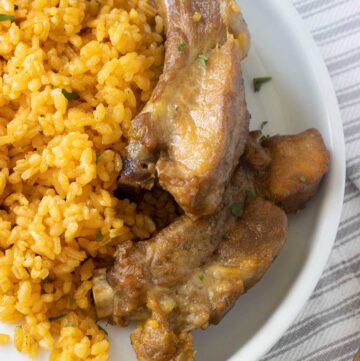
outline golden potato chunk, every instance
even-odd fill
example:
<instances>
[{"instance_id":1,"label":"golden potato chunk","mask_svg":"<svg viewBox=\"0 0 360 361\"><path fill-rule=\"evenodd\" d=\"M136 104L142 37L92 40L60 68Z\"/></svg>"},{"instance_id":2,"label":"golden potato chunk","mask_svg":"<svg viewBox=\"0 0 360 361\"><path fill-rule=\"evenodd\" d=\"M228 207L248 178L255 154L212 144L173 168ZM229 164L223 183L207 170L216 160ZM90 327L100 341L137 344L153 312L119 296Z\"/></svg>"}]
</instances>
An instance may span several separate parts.
<instances>
[{"instance_id":1,"label":"golden potato chunk","mask_svg":"<svg viewBox=\"0 0 360 361\"><path fill-rule=\"evenodd\" d=\"M273 200L283 208L287 212L293 213L298 211L304 207L305 203L315 195L319 184L323 176L327 173L329 165L329 156L321 135L316 129L310 129L297 135L289 136L275 136L266 141L264 145L269 152L271 158L271 162L269 170L264 180L265 184L265 190L269 198Z\"/></svg>"}]
</instances>

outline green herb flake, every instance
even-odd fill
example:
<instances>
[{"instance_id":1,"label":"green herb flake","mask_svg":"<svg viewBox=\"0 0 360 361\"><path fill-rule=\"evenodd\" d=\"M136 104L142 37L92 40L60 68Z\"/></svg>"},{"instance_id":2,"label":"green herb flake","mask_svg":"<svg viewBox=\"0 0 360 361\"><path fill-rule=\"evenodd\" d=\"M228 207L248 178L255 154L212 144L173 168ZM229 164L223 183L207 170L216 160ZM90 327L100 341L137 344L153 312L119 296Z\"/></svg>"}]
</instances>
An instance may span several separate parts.
<instances>
[{"instance_id":1,"label":"green herb flake","mask_svg":"<svg viewBox=\"0 0 360 361\"><path fill-rule=\"evenodd\" d=\"M13 15L4 14L0 14L0 21L10 21L14 20L15 16Z\"/></svg>"},{"instance_id":2,"label":"green herb flake","mask_svg":"<svg viewBox=\"0 0 360 361\"><path fill-rule=\"evenodd\" d=\"M199 273L198 276L199 280L202 281L204 280L204 274L203 273Z\"/></svg>"},{"instance_id":3,"label":"green herb flake","mask_svg":"<svg viewBox=\"0 0 360 361\"><path fill-rule=\"evenodd\" d=\"M101 157L101 153L99 152L97 152L96 155L96 163L98 163Z\"/></svg>"},{"instance_id":4,"label":"green herb flake","mask_svg":"<svg viewBox=\"0 0 360 361\"><path fill-rule=\"evenodd\" d=\"M268 121L265 121L261 123L260 129L263 130L264 128L268 123Z\"/></svg>"},{"instance_id":5,"label":"green herb flake","mask_svg":"<svg viewBox=\"0 0 360 361\"><path fill-rule=\"evenodd\" d=\"M201 65L205 68L208 60L208 55L204 54L200 54L198 57L198 60Z\"/></svg>"},{"instance_id":6,"label":"green herb flake","mask_svg":"<svg viewBox=\"0 0 360 361\"><path fill-rule=\"evenodd\" d=\"M50 317L47 319L51 322L60 320L65 317L68 313L67 311L57 316L51 317Z\"/></svg>"},{"instance_id":7,"label":"green herb flake","mask_svg":"<svg viewBox=\"0 0 360 361\"><path fill-rule=\"evenodd\" d=\"M255 193L251 190L246 190L246 197L250 199L256 198L254 197L256 196Z\"/></svg>"},{"instance_id":8,"label":"green herb flake","mask_svg":"<svg viewBox=\"0 0 360 361\"><path fill-rule=\"evenodd\" d=\"M185 43L183 40L181 41L180 41L177 48L180 53L183 49L184 49L186 44Z\"/></svg>"},{"instance_id":9,"label":"green herb flake","mask_svg":"<svg viewBox=\"0 0 360 361\"><path fill-rule=\"evenodd\" d=\"M262 145L265 141L269 139L271 137L268 135L263 135L259 140L259 144L261 144Z\"/></svg>"},{"instance_id":10,"label":"green herb flake","mask_svg":"<svg viewBox=\"0 0 360 361\"><path fill-rule=\"evenodd\" d=\"M253 80L254 90L255 92L259 92L262 86L267 83L271 81L273 79L270 77L260 77L258 78L254 78Z\"/></svg>"},{"instance_id":11,"label":"green herb flake","mask_svg":"<svg viewBox=\"0 0 360 361\"><path fill-rule=\"evenodd\" d=\"M64 326L67 327L75 327L76 326L75 323L71 322L69 322Z\"/></svg>"},{"instance_id":12,"label":"green herb flake","mask_svg":"<svg viewBox=\"0 0 360 361\"><path fill-rule=\"evenodd\" d=\"M299 178L299 179L302 183L306 183L306 177L303 175L302 174Z\"/></svg>"},{"instance_id":13,"label":"green herb flake","mask_svg":"<svg viewBox=\"0 0 360 361\"><path fill-rule=\"evenodd\" d=\"M96 323L98 327L101 331L105 333L106 336L108 336L108 334L107 330L106 330L101 326L97 323Z\"/></svg>"},{"instance_id":14,"label":"green herb flake","mask_svg":"<svg viewBox=\"0 0 360 361\"><path fill-rule=\"evenodd\" d=\"M62 89L62 93L67 100L71 101L78 100L80 99L80 95L78 93L74 92L68 92L64 89Z\"/></svg>"},{"instance_id":15,"label":"green herb flake","mask_svg":"<svg viewBox=\"0 0 360 361\"><path fill-rule=\"evenodd\" d=\"M47 284L47 283L51 283L52 282L50 278L49 277L48 275L46 278L42 280L42 283Z\"/></svg>"},{"instance_id":16,"label":"green herb flake","mask_svg":"<svg viewBox=\"0 0 360 361\"><path fill-rule=\"evenodd\" d=\"M102 241L104 237L101 232L98 232L96 236L96 242L101 242Z\"/></svg>"},{"instance_id":17,"label":"green herb flake","mask_svg":"<svg viewBox=\"0 0 360 361\"><path fill-rule=\"evenodd\" d=\"M233 216L237 218L241 216L242 212L242 208L240 204L238 203L234 203L231 207L231 212Z\"/></svg>"}]
</instances>

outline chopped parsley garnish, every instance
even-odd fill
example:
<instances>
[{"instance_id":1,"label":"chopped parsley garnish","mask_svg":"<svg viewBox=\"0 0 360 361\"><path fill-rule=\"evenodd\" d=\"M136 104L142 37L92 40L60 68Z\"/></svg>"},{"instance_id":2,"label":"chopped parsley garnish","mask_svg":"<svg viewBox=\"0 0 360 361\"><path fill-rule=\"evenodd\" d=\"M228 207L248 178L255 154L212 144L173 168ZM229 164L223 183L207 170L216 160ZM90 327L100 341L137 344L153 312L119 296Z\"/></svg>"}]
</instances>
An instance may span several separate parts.
<instances>
[{"instance_id":1,"label":"chopped parsley garnish","mask_svg":"<svg viewBox=\"0 0 360 361\"><path fill-rule=\"evenodd\" d=\"M261 144L262 144L271 137L268 135L264 135L260 137L259 142Z\"/></svg>"},{"instance_id":2,"label":"chopped parsley garnish","mask_svg":"<svg viewBox=\"0 0 360 361\"><path fill-rule=\"evenodd\" d=\"M185 42L184 41L180 41L177 48L180 53L185 47Z\"/></svg>"},{"instance_id":3,"label":"chopped parsley garnish","mask_svg":"<svg viewBox=\"0 0 360 361\"><path fill-rule=\"evenodd\" d=\"M67 311L57 316L51 317L49 317L49 321L51 322L59 320L65 317L68 313Z\"/></svg>"},{"instance_id":4,"label":"chopped parsley garnish","mask_svg":"<svg viewBox=\"0 0 360 361\"><path fill-rule=\"evenodd\" d=\"M7 21L11 20L10 21L14 20L15 16L13 15L4 14L0 14L0 21Z\"/></svg>"},{"instance_id":5,"label":"chopped parsley garnish","mask_svg":"<svg viewBox=\"0 0 360 361\"><path fill-rule=\"evenodd\" d=\"M48 275L46 278L42 280L42 283L46 284L52 282L50 278L49 277Z\"/></svg>"},{"instance_id":6,"label":"chopped parsley garnish","mask_svg":"<svg viewBox=\"0 0 360 361\"><path fill-rule=\"evenodd\" d=\"M198 276L199 280L202 281L204 280L204 274L203 273L199 273Z\"/></svg>"},{"instance_id":7,"label":"chopped parsley garnish","mask_svg":"<svg viewBox=\"0 0 360 361\"><path fill-rule=\"evenodd\" d=\"M241 216L242 212L242 208L240 204L238 203L234 203L231 207L231 212L233 216L237 218Z\"/></svg>"},{"instance_id":8,"label":"chopped parsley garnish","mask_svg":"<svg viewBox=\"0 0 360 361\"><path fill-rule=\"evenodd\" d=\"M62 93L67 100L71 101L75 100L79 100L80 99L80 95L78 93L74 92L68 92L64 89L62 89Z\"/></svg>"},{"instance_id":9,"label":"chopped parsley garnish","mask_svg":"<svg viewBox=\"0 0 360 361\"><path fill-rule=\"evenodd\" d=\"M268 123L268 121L265 121L261 123L260 129L263 130L264 128Z\"/></svg>"},{"instance_id":10,"label":"chopped parsley garnish","mask_svg":"<svg viewBox=\"0 0 360 361\"><path fill-rule=\"evenodd\" d=\"M99 152L97 152L96 155L96 163L98 163L101 157L101 153Z\"/></svg>"},{"instance_id":11,"label":"chopped parsley garnish","mask_svg":"<svg viewBox=\"0 0 360 361\"><path fill-rule=\"evenodd\" d=\"M302 174L299 178L299 179L302 183L306 183L306 177L303 175Z\"/></svg>"},{"instance_id":12,"label":"chopped parsley garnish","mask_svg":"<svg viewBox=\"0 0 360 361\"><path fill-rule=\"evenodd\" d=\"M105 333L105 335L109 336L108 335L107 329L106 331L102 326L101 326L97 323L98 328Z\"/></svg>"},{"instance_id":13,"label":"chopped parsley garnish","mask_svg":"<svg viewBox=\"0 0 360 361\"><path fill-rule=\"evenodd\" d=\"M254 197L256 196L254 192L250 190L246 190L246 197L250 199L256 198Z\"/></svg>"},{"instance_id":14,"label":"chopped parsley garnish","mask_svg":"<svg viewBox=\"0 0 360 361\"><path fill-rule=\"evenodd\" d=\"M76 326L75 323L71 322L69 322L64 326L67 327L75 327Z\"/></svg>"},{"instance_id":15,"label":"chopped parsley garnish","mask_svg":"<svg viewBox=\"0 0 360 361\"><path fill-rule=\"evenodd\" d=\"M260 77L258 78L254 78L253 80L254 90L255 92L259 92L262 86L263 85L268 82L272 80L272 78L270 77Z\"/></svg>"},{"instance_id":16,"label":"chopped parsley garnish","mask_svg":"<svg viewBox=\"0 0 360 361\"><path fill-rule=\"evenodd\" d=\"M206 66L208 59L208 55L204 54L201 54L198 56L198 60L200 64L204 67L206 67Z\"/></svg>"},{"instance_id":17,"label":"chopped parsley garnish","mask_svg":"<svg viewBox=\"0 0 360 361\"><path fill-rule=\"evenodd\" d=\"M96 242L101 242L102 241L104 237L101 232L98 232L96 236Z\"/></svg>"}]
</instances>

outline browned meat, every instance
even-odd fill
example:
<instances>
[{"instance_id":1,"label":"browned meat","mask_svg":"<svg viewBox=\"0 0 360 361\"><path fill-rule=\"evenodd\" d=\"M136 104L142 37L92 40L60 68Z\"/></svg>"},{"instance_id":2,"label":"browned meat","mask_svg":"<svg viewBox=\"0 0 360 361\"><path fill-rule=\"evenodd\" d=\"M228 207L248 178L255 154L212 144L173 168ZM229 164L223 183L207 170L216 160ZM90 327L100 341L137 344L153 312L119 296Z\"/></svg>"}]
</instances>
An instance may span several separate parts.
<instances>
[{"instance_id":1,"label":"browned meat","mask_svg":"<svg viewBox=\"0 0 360 361\"><path fill-rule=\"evenodd\" d=\"M120 183L140 186L148 189L152 187L157 173L161 186L172 194L185 213L194 219L213 214L221 202L224 191L243 151L248 134L249 116L246 106L240 61L248 49L241 48L238 38L246 36L246 28L239 12L235 12L236 7L231 0L211 0L206 2L198 0L169 0L159 2L160 8L167 25L167 45L164 72L150 100L142 112L133 122L133 132L128 149L128 153L120 179ZM193 18L196 12L202 15L198 21ZM183 44L183 49L179 49L179 44Z\"/></svg>"},{"instance_id":2,"label":"browned meat","mask_svg":"<svg viewBox=\"0 0 360 361\"><path fill-rule=\"evenodd\" d=\"M274 201L278 204L287 212L296 212L303 208L306 202L314 196L321 180L328 170L329 162L329 155L322 138L321 134L315 129L310 129L297 135L289 136L275 136L266 141L264 145L271 157L271 164L267 176L264 178L263 185L268 198Z\"/></svg>"},{"instance_id":3,"label":"browned meat","mask_svg":"<svg viewBox=\"0 0 360 361\"><path fill-rule=\"evenodd\" d=\"M190 65L196 60L199 54L206 53L217 46L225 43L228 39L228 34L232 34L239 43L239 48L242 59L246 56L249 49L250 42L249 36L245 22L241 15L240 10L233 0L156 0L159 11L165 22L166 32L166 49L164 71L158 85L153 94L153 98L160 96L167 83L178 76L178 72ZM179 44L183 44L181 51L179 51ZM201 18L195 19L198 14Z\"/></svg>"},{"instance_id":4,"label":"browned meat","mask_svg":"<svg viewBox=\"0 0 360 361\"><path fill-rule=\"evenodd\" d=\"M261 131L251 131L244 151L243 159L248 166L254 171L256 172L258 176L267 171L269 167L271 162L271 158L269 152L262 146L262 142L263 136Z\"/></svg>"},{"instance_id":5,"label":"browned meat","mask_svg":"<svg viewBox=\"0 0 360 361\"><path fill-rule=\"evenodd\" d=\"M143 242L129 242L119 245L116 256L115 264L108 274L108 279L110 283L118 293L116 297L122 300L114 311L113 317L116 323L127 324L130 319L139 318L139 308L145 307L146 299L144 294L149 287L160 286L172 286L184 282L191 276L195 269L207 261L217 248L224 234L233 227L236 220L231 210L231 205L235 203L242 207L246 192L252 190L252 175L239 166L225 193L223 203L219 212L208 218L194 221L185 215L160 232L153 239ZM111 315L110 311L107 316Z\"/></svg>"},{"instance_id":6,"label":"browned meat","mask_svg":"<svg viewBox=\"0 0 360 361\"><path fill-rule=\"evenodd\" d=\"M218 250L210 260L194 271L192 276L183 284L170 288L158 287L149 292L147 304L151 311L151 317L138 327L132 336L132 343L137 354L139 360L152 360L161 361L178 360L180 356L184 354L184 345L182 341L187 333L196 328L205 328L211 323L218 323L234 304L238 297L255 284L264 274L282 247L286 239L287 218L284 212L270 202L257 198L249 203L246 207L242 217L223 239ZM185 349L189 356L183 360L193 360L188 348Z\"/></svg>"},{"instance_id":7,"label":"browned meat","mask_svg":"<svg viewBox=\"0 0 360 361\"><path fill-rule=\"evenodd\" d=\"M329 164L329 155L322 138L321 134L315 129L310 129L302 133L290 136L275 136L267 139L262 136L260 131L251 132L248 142L245 149L243 160L254 172L257 186L257 192L277 204L289 213L294 213L304 208L306 203L314 196L323 177L327 173Z\"/></svg>"},{"instance_id":8,"label":"browned meat","mask_svg":"<svg viewBox=\"0 0 360 361\"><path fill-rule=\"evenodd\" d=\"M104 276L107 270L98 270L98 277L94 279L94 296L99 317L108 317L120 325L127 325L130 320L141 321L140 325L132 335L132 343L140 360L174 361L193 360L190 331L196 328L206 328L209 323L218 323L235 302L237 298L260 279L280 250L286 238L287 221L284 212L276 206L260 197L254 197L255 193L277 202L288 211L301 208L314 193L328 165L328 155L318 131L310 130L295 136L278 136L260 142L260 132L252 132L247 143L242 165L238 167L224 194L223 201L217 213L207 218L193 220L185 215L160 232L152 240L136 243L130 242L119 245L114 267ZM275 197L271 182L280 181L280 190L287 189L287 197ZM297 178L303 183L302 175L309 183L308 192L298 185ZM242 209L244 213L238 218ZM237 209L234 215L234 204Z\"/></svg>"},{"instance_id":9,"label":"browned meat","mask_svg":"<svg viewBox=\"0 0 360 361\"><path fill-rule=\"evenodd\" d=\"M166 320L161 319L159 315L158 320L154 318L149 319L142 325L136 328L131 337L131 341L137 355L138 361L194 361L194 353L191 334L184 332L177 335L168 324Z\"/></svg>"}]
</instances>

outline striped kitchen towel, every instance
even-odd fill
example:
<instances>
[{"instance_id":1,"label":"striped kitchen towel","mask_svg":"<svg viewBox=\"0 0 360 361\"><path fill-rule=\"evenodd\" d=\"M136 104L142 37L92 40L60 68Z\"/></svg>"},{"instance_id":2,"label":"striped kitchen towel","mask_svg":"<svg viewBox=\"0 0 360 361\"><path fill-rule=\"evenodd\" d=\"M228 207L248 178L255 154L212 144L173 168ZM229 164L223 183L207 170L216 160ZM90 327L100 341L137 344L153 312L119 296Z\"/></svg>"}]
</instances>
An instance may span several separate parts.
<instances>
[{"instance_id":1,"label":"striped kitchen towel","mask_svg":"<svg viewBox=\"0 0 360 361\"><path fill-rule=\"evenodd\" d=\"M311 298L300 315L284 336L261 361L351 361L360 347L360 0L292 0L294 4L313 36L323 55L333 81L340 107L346 141L347 167L346 192L342 217L333 251L323 274Z\"/></svg>"}]
</instances>

